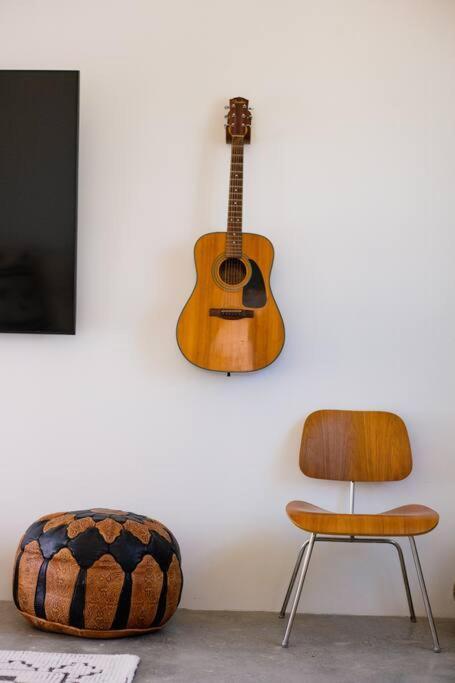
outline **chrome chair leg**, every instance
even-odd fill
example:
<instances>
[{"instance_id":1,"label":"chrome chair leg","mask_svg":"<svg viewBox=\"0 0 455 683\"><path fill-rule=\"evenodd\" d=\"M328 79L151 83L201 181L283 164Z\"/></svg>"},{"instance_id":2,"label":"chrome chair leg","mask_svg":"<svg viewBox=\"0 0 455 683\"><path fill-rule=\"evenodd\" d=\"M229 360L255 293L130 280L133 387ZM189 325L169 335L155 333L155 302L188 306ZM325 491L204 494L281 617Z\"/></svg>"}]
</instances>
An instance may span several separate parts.
<instances>
[{"instance_id":1,"label":"chrome chair leg","mask_svg":"<svg viewBox=\"0 0 455 683\"><path fill-rule=\"evenodd\" d=\"M282 647L288 647L289 639L302 591L304 582L308 568L314 545L316 534L312 533L310 537L297 587L297 588L285 633L282 643Z\"/></svg>"},{"instance_id":2,"label":"chrome chair leg","mask_svg":"<svg viewBox=\"0 0 455 683\"><path fill-rule=\"evenodd\" d=\"M409 536L409 539L420 586L425 607L433 640L433 651L439 653L441 650L435 625L428 595L416 545L415 540L413 536Z\"/></svg>"},{"instance_id":3,"label":"chrome chair leg","mask_svg":"<svg viewBox=\"0 0 455 683\"><path fill-rule=\"evenodd\" d=\"M292 593L296 578L300 567L304 552L309 542L309 539L305 541L305 542L300 549L297 558L291 577L290 581L284 600L282 607L279 614L279 618L284 618L286 613L287 606Z\"/></svg>"},{"instance_id":4,"label":"chrome chair leg","mask_svg":"<svg viewBox=\"0 0 455 683\"><path fill-rule=\"evenodd\" d=\"M403 579L408 603L410 615L410 620L415 623L416 619L412 598L407 572L406 566L404 558L402 549L399 543L393 540L389 539L389 543L395 547L397 551L399 559L402 572Z\"/></svg>"}]
</instances>

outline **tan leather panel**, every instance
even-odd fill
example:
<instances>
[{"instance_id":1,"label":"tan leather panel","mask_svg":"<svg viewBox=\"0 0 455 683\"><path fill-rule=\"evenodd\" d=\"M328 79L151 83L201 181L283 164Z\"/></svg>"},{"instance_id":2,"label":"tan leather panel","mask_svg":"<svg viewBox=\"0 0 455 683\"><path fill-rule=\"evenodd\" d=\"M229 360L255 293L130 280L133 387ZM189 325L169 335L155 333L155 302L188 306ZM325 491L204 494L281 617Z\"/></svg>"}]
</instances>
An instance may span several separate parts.
<instances>
[{"instance_id":1,"label":"tan leather panel","mask_svg":"<svg viewBox=\"0 0 455 683\"><path fill-rule=\"evenodd\" d=\"M158 533L170 543L172 543L171 537L165 528L162 524L154 520L148 520L143 523L147 526L150 531L154 531Z\"/></svg>"},{"instance_id":2,"label":"tan leather panel","mask_svg":"<svg viewBox=\"0 0 455 683\"><path fill-rule=\"evenodd\" d=\"M50 520L63 515L68 514L65 512L56 512L58 513L54 513L41 516L37 521L39 522L47 520Z\"/></svg>"},{"instance_id":3,"label":"tan leather panel","mask_svg":"<svg viewBox=\"0 0 455 683\"><path fill-rule=\"evenodd\" d=\"M70 523L75 518L74 514L67 513L59 516L54 517L47 522L43 528L43 532L46 532L55 527Z\"/></svg>"},{"instance_id":4,"label":"tan leather panel","mask_svg":"<svg viewBox=\"0 0 455 683\"><path fill-rule=\"evenodd\" d=\"M143 543L147 545L150 539L150 533L146 525L132 520L127 520L123 525L125 529L131 533Z\"/></svg>"},{"instance_id":5,"label":"tan leather panel","mask_svg":"<svg viewBox=\"0 0 455 683\"><path fill-rule=\"evenodd\" d=\"M106 519L96 523L96 526L102 536L107 543L113 543L116 538L118 537L122 530L122 525L116 521L107 517Z\"/></svg>"},{"instance_id":6,"label":"tan leather panel","mask_svg":"<svg viewBox=\"0 0 455 683\"><path fill-rule=\"evenodd\" d=\"M148 555L143 558L132 574L132 588L131 605L129 617L127 625L128 628L149 628L155 617L163 583L163 574L156 560L152 556Z\"/></svg>"},{"instance_id":7,"label":"tan leather panel","mask_svg":"<svg viewBox=\"0 0 455 683\"><path fill-rule=\"evenodd\" d=\"M18 581L18 600L20 608L23 612L33 615L35 614L34 603L37 582L38 576L43 560L39 545L37 541L32 541L25 546L24 552L20 561Z\"/></svg>"},{"instance_id":8,"label":"tan leather panel","mask_svg":"<svg viewBox=\"0 0 455 683\"><path fill-rule=\"evenodd\" d=\"M67 534L69 538L74 538L87 529L96 525L93 519L89 517L86 517L81 519L76 519L69 524L67 530Z\"/></svg>"},{"instance_id":9,"label":"tan leather panel","mask_svg":"<svg viewBox=\"0 0 455 683\"><path fill-rule=\"evenodd\" d=\"M172 616L177 608L181 590L182 582L182 574L178 560L175 554L174 554L167 573L168 588L165 613L161 622L163 624Z\"/></svg>"},{"instance_id":10,"label":"tan leather panel","mask_svg":"<svg viewBox=\"0 0 455 683\"><path fill-rule=\"evenodd\" d=\"M111 555L104 555L87 570L85 612L84 610L85 628L88 629L103 630L110 629L115 616L119 598L124 580L124 573L122 569Z\"/></svg>"},{"instance_id":11,"label":"tan leather panel","mask_svg":"<svg viewBox=\"0 0 455 683\"><path fill-rule=\"evenodd\" d=\"M63 625L55 622L51 622L23 612L19 612L31 625L44 631L50 632L61 633L77 637L103 639L110 639L141 635L159 630L161 626L146 628L148 629L130 629L108 630L81 629L74 627Z\"/></svg>"},{"instance_id":12,"label":"tan leather panel","mask_svg":"<svg viewBox=\"0 0 455 683\"><path fill-rule=\"evenodd\" d=\"M45 613L48 620L58 622L65 625L69 624L69 616L71 603L75 585L79 572L79 566L68 548L63 548L49 562L46 575Z\"/></svg>"}]
</instances>

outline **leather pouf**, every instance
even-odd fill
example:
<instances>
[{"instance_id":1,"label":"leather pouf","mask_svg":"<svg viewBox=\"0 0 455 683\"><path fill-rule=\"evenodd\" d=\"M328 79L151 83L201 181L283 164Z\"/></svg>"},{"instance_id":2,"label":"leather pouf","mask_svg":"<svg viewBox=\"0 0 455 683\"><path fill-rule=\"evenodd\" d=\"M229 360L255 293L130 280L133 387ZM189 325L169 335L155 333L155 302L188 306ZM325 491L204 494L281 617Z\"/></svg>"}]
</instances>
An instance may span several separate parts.
<instances>
[{"instance_id":1,"label":"leather pouf","mask_svg":"<svg viewBox=\"0 0 455 683\"><path fill-rule=\"evenodd\" d=\"M171 532L159 522L134 513L103 509L93 509L81 511L46 515L30 526L20 542L16 558L13 589L15 602L22 615L38 628L80 636L106 638L141 634L161 628L174 613L180 600L183 579L181 571L179 546Z\"/></svg>"}]
</instances>

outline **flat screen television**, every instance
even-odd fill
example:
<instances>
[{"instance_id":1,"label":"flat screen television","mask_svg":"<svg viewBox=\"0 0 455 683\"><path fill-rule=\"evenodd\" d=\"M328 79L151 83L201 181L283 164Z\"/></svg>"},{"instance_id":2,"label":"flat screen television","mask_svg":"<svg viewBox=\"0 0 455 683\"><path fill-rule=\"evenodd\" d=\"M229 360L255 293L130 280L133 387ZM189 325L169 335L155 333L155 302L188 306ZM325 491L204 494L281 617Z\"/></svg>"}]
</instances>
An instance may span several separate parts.
<instances>
[{"instance_id":1,"label":"flat screen television","mask_svg":"<svg viewBox=\"0 0 455 683\"><path fill-rule=\"evenodd\" d=\"M2 70L0 74L0 332L75 334L78 134L79 71L32 71Z\"/></svg>"}]
</instances>

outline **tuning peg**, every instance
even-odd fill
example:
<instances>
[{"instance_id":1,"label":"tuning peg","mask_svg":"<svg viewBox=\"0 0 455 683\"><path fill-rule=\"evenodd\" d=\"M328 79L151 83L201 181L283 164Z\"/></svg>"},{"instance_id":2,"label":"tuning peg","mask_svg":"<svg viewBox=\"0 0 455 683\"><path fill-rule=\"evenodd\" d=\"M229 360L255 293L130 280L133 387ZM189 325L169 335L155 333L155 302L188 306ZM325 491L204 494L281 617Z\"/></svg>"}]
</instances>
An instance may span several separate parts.
<instances>
[{"instance_id":1,"label":"tuning peg","mask_svg":"<svg viewBox=\"0 0 455 683\"><path fill-rule=\"evenodd\" d=\"M249 112L250 111L253 111L254 109L254 107L248 107Z\"/></svg>"},{"instance_id":2,"label":"tuning peg","mask_svg":"<svg viewBox=\"0 0 455 683\"><path fill-rule=\"evenodd\" d=\"M230 109L230 105L226 105L225 104L224 109Z\"/></svg>"}]
</instances>

